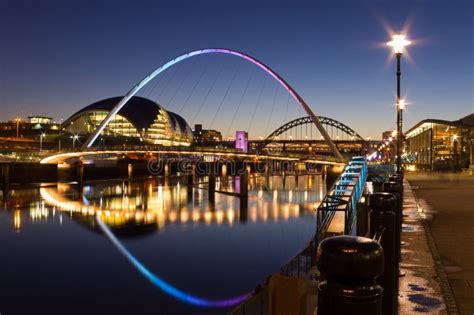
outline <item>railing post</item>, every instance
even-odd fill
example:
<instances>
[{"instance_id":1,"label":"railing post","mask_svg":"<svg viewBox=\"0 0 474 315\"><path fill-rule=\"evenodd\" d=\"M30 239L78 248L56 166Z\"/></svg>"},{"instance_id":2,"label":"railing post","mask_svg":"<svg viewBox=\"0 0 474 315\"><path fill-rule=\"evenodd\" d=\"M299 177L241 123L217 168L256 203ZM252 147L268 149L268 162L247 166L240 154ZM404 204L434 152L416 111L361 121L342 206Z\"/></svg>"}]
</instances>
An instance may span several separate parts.
<instances>
[{"instance_id":1,"label":"railing post","mask_svg":"<svg viewBox=\"0 0 474 315\"><path fill-rule=\"evenodd\" d=\"M370 237L381 237L380 243L383 248L385 257L384 272L377 280L384 290L382 307L383 306L383 315L393 315L397 313L398 305L398 258L396 252L396 233L396 215L393 211L396 204L396 200L393 194L381 192L373 194L369 196L370 217Z\"/></svg>"},{"instance_id":2,"label":"railing post","mask_svg":"<svg viewBox=\"0 0 474 315\"><path fill-rule=\"evenodd\" d=\"M335 236L323 240L318 247L318 267L325 280L318 285L318 315L382 315L382 295L383 289L376 282L376 277L383 273L384 265L384 255L383 250L379 243L368 238L351 236Z\"/></svg>"}]
</instances>

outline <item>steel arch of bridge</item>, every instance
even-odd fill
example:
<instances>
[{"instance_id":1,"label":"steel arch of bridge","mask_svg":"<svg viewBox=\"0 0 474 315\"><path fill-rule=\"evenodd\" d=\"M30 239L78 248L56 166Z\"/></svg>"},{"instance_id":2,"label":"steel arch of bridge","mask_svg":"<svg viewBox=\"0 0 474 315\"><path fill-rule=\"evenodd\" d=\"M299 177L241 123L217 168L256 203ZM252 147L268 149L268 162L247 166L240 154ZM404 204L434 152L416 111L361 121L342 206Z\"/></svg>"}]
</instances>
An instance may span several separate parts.
<instances>
[{"instance_id":1,"label":"steel arch of bridge","mask_svg":"<svg viewBox=\"0 0 474 315\"><path fill-rule=\"evenodd\" d=\"M90 148L95 141L110 121L131 98L156 76L167 69L180 62L191 57L204 54L218 53L236 56L248 61L256 65L265 71L284 87L303 109L314 123L328 145L336 158L341 161L345 161L334 143L320 122L317 117L298 93L279 75L269 67L262 62L244 53L234 50L219 48L207 48L209 49L196 50L182 55L174 59L169 61L156 69L143 79L127 93L111 111L87 140L82 147L84 149Z\"/></svg>"},{"instance_id":2,"label":"steel arch of bridge","mask_svg":"<svg viewBox=\"0 0 474 315\"><path fill-rule=\"evenodd\" d=\"M312 119L308 116L304 116L293 120L281 126L274 131L265 139L265 143L271 142L274 138L293 128L301 125L308 124L312 123ZM352 129L346 125L338 121L331 118L322 116L317 117L321 124L325 125L332 126L361 141L365 142L364 138Z\"/></svg>"}]
</instances>

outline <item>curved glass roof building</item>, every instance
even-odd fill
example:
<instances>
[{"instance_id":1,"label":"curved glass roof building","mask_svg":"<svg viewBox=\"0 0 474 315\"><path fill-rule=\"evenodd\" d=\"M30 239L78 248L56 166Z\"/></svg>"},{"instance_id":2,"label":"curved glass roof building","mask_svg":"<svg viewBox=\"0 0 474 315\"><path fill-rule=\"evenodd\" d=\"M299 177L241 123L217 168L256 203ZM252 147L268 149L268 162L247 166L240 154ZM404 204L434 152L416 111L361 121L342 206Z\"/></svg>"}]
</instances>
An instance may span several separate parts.
<instances>
[{"instance_id":1,"label":"curved glass roof building","mask_svg":"<svg viewBox=\"0 0 474 315\"><path fill-rule=\"evenodd\" d=\"M193 137L191 128L183 117L175 113L168 111L163 107L156 103L148 99L135 96L129 100L125 106L117 113L104 130L103 135L110 136L114 136L129 137L140 140L146 143L167 146L187 146L191 145ZM81 135L91 134L99 125L116 104L120 101L122 97L114 97L99 101L87 106L75 113L62 123L62 127L65 131Z\"/></svg>"}]
</instances>

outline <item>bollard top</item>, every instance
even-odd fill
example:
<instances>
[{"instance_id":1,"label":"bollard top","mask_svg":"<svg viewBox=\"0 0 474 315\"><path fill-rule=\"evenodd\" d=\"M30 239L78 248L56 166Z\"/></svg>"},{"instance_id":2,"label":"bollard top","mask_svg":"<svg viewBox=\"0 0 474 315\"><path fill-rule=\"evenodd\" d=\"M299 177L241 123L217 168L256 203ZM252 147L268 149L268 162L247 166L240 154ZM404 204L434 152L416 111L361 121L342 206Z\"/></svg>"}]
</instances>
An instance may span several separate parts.
<instances>
[{"instance_id":1,"label":"bollard top","mask_svg":"<svg viewBox=\"0 0 474 315\"><path fill-rule=\"evenodd\" d=\"M401 183L403 179L402 175L398 174L394 174L394 175L389 176L389 180L392 181L398 182Z\"/></svg>"},{"instance_id":2,"label":"bollard top","mask_svg":"<svg viewBox=\"0 0 474 315\"><path fill-rule=\"evenodd\" d=\"M391 181L384 183L383 190L384 192L393 193L397 193L399 194L401 192L402 186L401 184L395 181Z\"/></svg>"},{"instance_id":3,"label":"bollard top","mask_svg":"<svg viewBox=\"0 0 474 315\"><path fill-rule=\"evenodd\" d=\"M317 264L320 271L329 280L335 280L342 283L346 283L356 281L372 281L376 277L383 273L384 265L384 260L383 249L379 243L369 238L343 235L328 238L322 241L318 247L318 260Z\"/></svg>"},{"instance_id":4,"label":"bollard top","mask_svg":"<svg viewBox=\"0 0 474 315\"><path fill-rule=\"evenodd\" d=\"M370 194L369 197L368 204L371 210L380 210L391 211L395 208L396 204L396 198L394 194L386 192L375 192L377 193Z\"/></svg>"}]
</instances>

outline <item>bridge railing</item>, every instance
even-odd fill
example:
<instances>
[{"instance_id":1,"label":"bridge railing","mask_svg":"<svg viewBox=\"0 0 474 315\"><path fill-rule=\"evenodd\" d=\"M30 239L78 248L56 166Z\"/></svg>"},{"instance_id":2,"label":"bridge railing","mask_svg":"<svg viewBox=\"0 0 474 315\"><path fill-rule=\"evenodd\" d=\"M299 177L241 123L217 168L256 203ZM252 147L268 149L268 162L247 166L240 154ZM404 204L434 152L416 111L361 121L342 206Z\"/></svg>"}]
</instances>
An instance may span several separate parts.
<instances>
[{"instance_id":1,"label":"bridge railing","mask_svg":"<svg viewBox=\"0 0 474 315\"><path fill-rule=\"evenodd\" d=\"M367 160L363 157L354 157L344 169L342 173L327 193L317 210L317 230L313 239L309 241L305 248L281 267L279 271L282 275L310 279L315 281L316 273L312 272L318 244L322 239L326 233L336 213L344 210L345 218L343 234L351 234L357 208L357 204L363 195L365 184L367 177ZM268 283L269 277L267 283L258 286L256 290L246 300L228 314L235 315L258 314L267 314L269 301L268 292L269 288Z\"/></svg>"}]
</instances>

